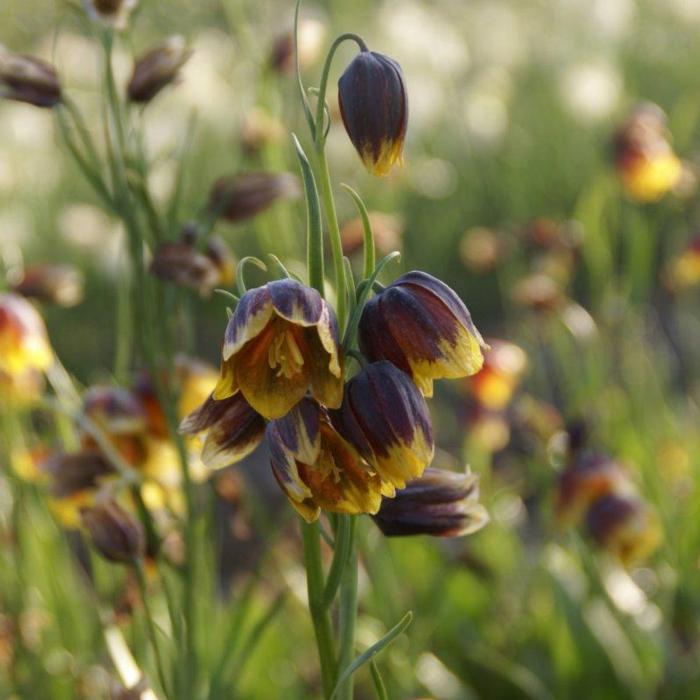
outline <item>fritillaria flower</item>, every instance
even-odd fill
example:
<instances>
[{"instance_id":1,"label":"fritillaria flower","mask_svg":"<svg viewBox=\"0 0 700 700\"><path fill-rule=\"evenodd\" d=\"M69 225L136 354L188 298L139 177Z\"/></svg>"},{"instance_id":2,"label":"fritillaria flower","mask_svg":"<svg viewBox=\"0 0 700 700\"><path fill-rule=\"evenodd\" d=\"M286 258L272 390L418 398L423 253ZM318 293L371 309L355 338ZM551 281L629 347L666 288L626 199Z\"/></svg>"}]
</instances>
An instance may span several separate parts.
<instances>
[{"instance_id":1,"label":"fritillaria flower","mask_svg":"<svg viewBox=\"0 0 700 700\"><path fill-rule=\"evenodd\" d=\"M40 59L34 57L15 54L0 44L0 97L30 104L39 107L49 108L53 107L61 101L61 87L56 71L51 65Z\"/></svg>"},{"instance_id":2,"label":"fritillaria flower","mask_svg":"<svg viewBox=\"0 0 700 700\"><path fill-rule=\"evenodd\" d=\"M122 30L126 28L128 22L129 16L138 4L138 0L82 0L87 13L92 19L101 23L108 27L118 30Z\"/></svg>"},{"instance_id":3,"label":"fritillaria flower","mask_svg":"<svg viewBox=\"0 0 700 700\"><path fill-rule=\"evenodd\" d=\"M615 165L627 195L634 200L644 203L658 201L681 181L683 174L683 164L672 149L665 114L661 108L652 103L643 103L637 107L615 135L613 144Z\"/></svg>"},{"instance_id":4,"label":"fritillaria flower","mask_svg":"<svg viewBox=\"0 0 700 700\"><path fill-rule=\"evenodd\" d=\"M482 406L489 410L496 411L502 410L509 404L527 366L527 357L523 349L515 344L502 340L489 340L490 349L484 353L484 363L482 369L470 379L471 388L476 398Z\"/></svg>"},{"instance_id":5,"label":"fritillaria flower","mask_svg":"<svg viewBox=\"0 0 700 700\"><path fill-rule=\"evenodd\" d=\"M12 285L13 291L27 298L68 307L78 304L83 299L83 277L81 273L69 265L36 264L27 267L23 272L21 278Z\"/></svg>"},{"instance_id":6,"label":"fritillaria flower","mask_svg":"<svg viewBox=\"0 0 700 700\"><path fill-rule=\"evenodd\" d=\"M295 199L300 196L301 192L298 180L294 175L287 173L252 172L223 177L216 181L211 191L209 207L212 212L231 222L239 222L250 218L266 210L275 202L280 199Z\"/></svg>"},{"instance_id":7,"label":"fritillaria flower","mask_svg":"<svg viewBox=\"0 0 700 700\"><path fill-rule=\"evenodd\" d=\"M659 546L662 535L660 524L656 513L645 503L639 499L629 495L611 493L601 497L594 502L587 512L586 523L589 534L598 545L618 558L626 566L644 559L651 555Z\"/></svg>"},{"instance_id":8,"label":"fritillaria flower","mask_svg":"<svg viewBox=\"0 0 700 700\"><path fill-rule=\"evenodd\" d=\"M486 273L496 269L505 258L508 252L508 246L506 240L501 232L485 227L474 227L464 233L460 242L459 249L461 259L465 266L476 273Z\"/></svg>"},{"instance_id":9,"label":"fritillaria flower","mask_svg":"<svg viewBox=\"0 0 700 700\"><path fill-rule=\"evenodd\" d=\"M196 290L202 296L209 296L214 288L228 286L235 280L235 263L231 251L223 240L214 236L210 237L203 250L197 249L196 236L191 235L189 231L185 229L179 241L163 243L155 251L150 267L151 273L162 279L167 280L179 286Z\"/></svg>"},{"instance_id":10,"label":"fritillaria flower","mask_svg":"<svg viewBox=\"0 0 700 700\"><path fill-rule=\"evenodd\" d=\"M0 293L0 373L4 373L13 378L30 370L42 372L53 364L53 355L43 320L34 307L25 298L13 293Z\"/></svg>"},{"instance_id":11,"label":"fritillaria flower","mask_svg":"<svg viewBox=\"0 0 700 700\"><path fill-rule=\"evenodd\" d=\"M340 78L338 84L338 98L342 119L349 137L368 170L375 175L387 175L394 165L401 162L408 117L408 98L401 67L393 59L378 53L362 50L353 60Z\"/></svg>"},{"instance_id":12,"label":"fritillaria flower","mask_svg":"<svg viewBox=\"0 0 700 700\"><path fill-rule=\"evenodd\" d=\"M180 432L190 435L204 435L201 459L208 469L215 470L236 463L252 452L263 439L265 434L265 421L247 402L241 392L239 392L227 398L216 401L211 395L202 405L187 416L180 425Z\"/></svg>"},{"instance_id":13,"label":"fritillaria flower","mask_svg":"<svg viewBox=\"0 0 700 700\"><path fill-rule=\"evenodd\" d=\"M141 524L127 511L113 499L105 499L82 511L82 522L90 537L91 541L99 553L109 561L128 564L133 564L143 557L145 552L145 535Z\"/></svg>"},{"instance_id":14,"label":"fritillaria flower","mask_svg":"<svg viewBox=\"0 0 700 700\"><path fill-rule=\"evenodd\" d=\"M324 409L311 399L304 399L284 417L269 423L266 433L271 455L271 465L276 479L294 507L305 520L312 523L319 517L321 509L337 513L353 514L364 513L376 513L380 506L383 489L381 478L360 455L356 449L336 431Z\"/></svg>"},{"instance_id":15,"label":"fritillaria flower","mask_svg":"<svg viewBox=\"0 0 700 700\"><path fill-rule=\"evenodd\" d=\"M479 503L478 477L468 472L461 473L428 467L421 477L408 483L404 489L397 490L395 497L383 499L379 512L373 518L385 536L429 535L443 537L456 537L471 534L481 529L488 523L489 517L485 507Z\"/></svg>"},{"instance_id":16,"label":"fritillaria flower","mask_svg":"<svg viewBox=\"0 0 700 700\"><path fill-rule=\"evenodd\" d=\"M359 325L359 340L362 351L370 361L387 360L410 376L425 396L432 396L434 378L459 378L474 374L481 369L483 362L482 350L487 347L475 326L467 309L456 293L441 281L422 271L414 271L403 275L366 303Z\"/></svg>"},{"instance_id":17,"label":"fritillaria flower","mask_svg":"<svg viewBox=\"0 0 700 700\"><path fill-rule=\"evenodd\" d=\"M568 525L581 520L587 510L597 499L614 492L627 490L628 476L625 470L618 462L603 454L592 452L584 452L575 457L571 464L563 471L559 479L555 509L559 522Z\"/></svg>"},{"instance_id":18,"label":"fritillaria flower","mask_svg":"<svg viewBox=\"0 0 700 700\"><path fill-rule=\"evenodd\" d=\"M182 36L172 36L163 44L152 49L137 60L132 76L127 88L127 93L130 101L137 103L148 103L166 86L177 81L179 72L182 67L189 59L192 53L187 47L185 40Z\"/></svg>"},{"instance_id":19,"label":"fritillaria flower","mask_svg":"<svg viewBox=\"0 0 700 700\"><path fill-rule=\"evenodd\" d=\"M338 431L357 451L380 476L382 480L393 487L404 488L407 482L420 476L431 461L434 453L434 444L429 411L425 400L408 375L386 360L367 365L347 383L341 408L331 413L333 424Z\"/></svg>"},{"instance_id":20,"label":"fritillaria flower","mask_svg":"<svg viewBox=\"0 0 700 700\"><path fill-rule=\"evenodd\" d=\"M340 353L337 322L333 311L317 291L290 278L271 282L246 292L240 300L225 332L221 377L214 392L214 399L219 400L232 396L240 390L247 401L256 412L269 419L282 417L310 391L313 397L326 407L336 408L340 406L343 389L343 361Z\"/></svg>"},{"instance_id":21,"label":"fritillaria flower","mask_svg":"<svg viewBox=\"0 0 700 700\"><path fill-rule=\"evenodd\" d=\"M97 449L84 449L74 453L54 455L46 461L45 469L49 477L49 507L56 518L64 527L74 529L80 526L82 509L91 506L99 490L106 480L115 476L115 470Z\"/></svg>"}]
</instances>

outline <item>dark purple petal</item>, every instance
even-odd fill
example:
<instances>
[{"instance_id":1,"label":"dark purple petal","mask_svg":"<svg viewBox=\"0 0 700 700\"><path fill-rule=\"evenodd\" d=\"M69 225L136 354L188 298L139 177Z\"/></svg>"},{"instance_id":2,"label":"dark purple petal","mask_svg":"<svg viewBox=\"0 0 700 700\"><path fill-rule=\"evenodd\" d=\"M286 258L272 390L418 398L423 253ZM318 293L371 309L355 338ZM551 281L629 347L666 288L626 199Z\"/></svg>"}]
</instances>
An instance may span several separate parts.
<instances>
[{"instance_id":1,"label":"dark purple petal","mask_svg":"<svg viewBox=\"0 0 700 700\"><path fill-rule=\"evenodd\" d=\"M283 279L271 282L267 285L274 309L278 314L291 322L309 326L315 325L319 322L323 309L323 300L317 290L306 286L293 279Z\"/></svg>"}]
</instances>

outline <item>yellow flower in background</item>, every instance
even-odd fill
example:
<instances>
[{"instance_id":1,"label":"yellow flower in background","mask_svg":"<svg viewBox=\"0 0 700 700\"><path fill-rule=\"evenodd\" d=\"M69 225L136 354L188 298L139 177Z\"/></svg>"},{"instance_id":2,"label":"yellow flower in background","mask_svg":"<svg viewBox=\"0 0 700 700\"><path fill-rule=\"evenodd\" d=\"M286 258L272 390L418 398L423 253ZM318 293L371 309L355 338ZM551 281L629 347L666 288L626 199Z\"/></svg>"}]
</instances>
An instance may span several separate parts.
<instances>
[{"instance_id":1,"label":"yellow flower in background","mask_svg":"<svg viewBox=\"0 0 700 700\"><path fill-rule=\"evenodd\" d=\"M0 372L15 377L24 374L29 370L44 371L52 365L54 358L43 319L32 305L25 298L13 293L0 294Z\"/></svg>"},{"instance_id":2,"label":"yellow flower in background","mask_svg":"<svg viewBox=\"0 0 700 700\"><path fill-rule=\"evenodd\" d=\"M667 263L663 271L662 275L664 283L671 292L678 293L694 287L700 284L700 236L696 236L690 241L685 250L674 257Z\"/></svg>"},{"instance_id":3,"label":"yellow flower in background","mask_svg":"<svg viewBox=\"0 0 700 700\"><path fill-rule=\"evenodd\" d=\"M475 396L482 406L491 411L497 411L502 410L509 404L527 366L527 356L524 350L516 344L501 340L489 340L490 349L484 352L484 364L481 370L470 378L470 385Z\"/></svg>"},{"instance_id":4,"label":"yellow flower in background","mask_svg":"<svg viewBox=\"0 0 700 700\"><path fill-rule=\"evenodd\" d=\"M645 203L657 201L679 184L683 174L683 164L673 151L667 126L666 114L656 104L644 103L637 107L615 135L613 144L615 165L627 195L638 202Z\"/></svg>"}]
</instances>

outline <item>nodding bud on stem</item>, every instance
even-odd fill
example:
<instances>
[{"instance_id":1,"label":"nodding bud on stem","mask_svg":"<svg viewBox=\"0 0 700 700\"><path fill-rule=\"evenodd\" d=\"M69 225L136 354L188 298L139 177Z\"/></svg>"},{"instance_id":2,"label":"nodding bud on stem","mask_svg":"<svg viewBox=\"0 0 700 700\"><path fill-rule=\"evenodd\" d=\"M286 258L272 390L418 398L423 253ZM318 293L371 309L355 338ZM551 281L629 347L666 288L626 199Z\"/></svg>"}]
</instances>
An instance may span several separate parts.
<instances>
[{"instance_id":1,"label":"nodding bud on stem","mask_svg":"<svg viewBox=\"0 0 700 700\"><path fill-rule=\"evenodd\" d=\"M387 56L365 50L356 56L340 78L338 84L338 97L342 119L349 137L368 170L375 175L387 175L395 164L401 162L408 117L408 99L402 71L398 63Z\"/></svg>"},{"instance_id":2,"label":"nodding bud on stem","mask_svg":"<svg viewBox=\"0 0 700 700\"><path fill-rule=\"evenodd\" d=\"M239 222L250 218L262 212L268 208L278 199L294 199L300 196L301 191L298 179L290 173L253 172L223 177L216 181L211 191L209 209L215 214L231 222Z\"/></svg>"},{"instance_id":3,"label":"nodding bud on stem","mask_svg":"<svg viewBox=\"0 0 700 700\"><path fill-rule=\"evenodd\" d=\"M87 531L94 546L103 557L110 561L129 564L134 563L143 557L145 550L145 537L143 529L140 523L114 500L110 499L100 502L82 511L82 522Z\"/></svg>"},{"instance_id":4,"label":"nodding bud on stem","mask_svg":"<svg viewBox=\"0 0 700 700\"><path fill-rule=\"evenodd\" d=\"M478 476L468 473L460 473L434 468L427 468L421 477L408 483L405 489L397 490L395 498L385 498L378 513L373 517L380 530L387 536L429 535L443 537L456 537L474 533L484 527L488 522L489 518L487 511L479 502Z\"/></svg>"},{"instance_id":5,"label":"nodding bud on stem","mask_svg":"<svg viewBox=\"0 0 700 700\"><path fill-rule=\"evenodd\" d=\"M53 107L61 101L61 88L57 73L51 65L40 59L13 53L0 43L0 97L30 104L38 107L49 108Z\"/></svg>"},{"instance_id":6,"label":"nodding bud on stem","mask_svg":"<svg viewBox=\"0 0 700 700\"><path fill-rule=\"evenodd\" d=\"M84 7L88 15L94 20L114 29L121 30L125 29L127 25L129 16L138 3L138 0L83 0Z\"/></svg>"},{"instance_id":7,"label":"nodding bud on stem","mask_svg":"<svg viewBox=\"0 0 700 700\"><path fill-rule=\"evenodd\" d=\"M135 65L132 77L128 85L127 92L130 101L138 103L146 103L151 101L163 88L177 81L180 68L185 64L192 54L191 50L187 48L185 40L182 36L172 36L164 43L152 49L138 59Z\"/></svg>"},{"instance_id":8,"label":"nodding bud on stem","mask_svg":"<svg viewBox=\"0 0 700 700\"><path fill-rule=\"evenodd\" d=\"M83 275L76 269L70 265L36 264L26 267L21 276L12 286L13 291L27 298L54 304L65 307L70 307L79 303L83 297L83 288L84 282Z\"/></svg>"}]
</instances>

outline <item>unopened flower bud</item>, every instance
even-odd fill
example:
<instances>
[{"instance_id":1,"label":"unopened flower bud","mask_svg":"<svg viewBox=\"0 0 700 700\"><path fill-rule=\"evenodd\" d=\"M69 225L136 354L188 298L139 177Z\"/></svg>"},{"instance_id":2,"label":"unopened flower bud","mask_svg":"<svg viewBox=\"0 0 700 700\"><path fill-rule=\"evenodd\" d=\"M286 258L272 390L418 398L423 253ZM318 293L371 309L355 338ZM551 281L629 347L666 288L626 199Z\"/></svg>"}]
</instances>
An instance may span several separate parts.
<instances>
[{"instance_id":1,"label":"unopened flower bud","mask_svg":"<svg viewBox=\"0 0 700 700\"><path fill-rule=\"evenodd\" d=\"M489 517L487 511L478 501L479 493L477 476L470 473L460 473L434 468L427 468L421 477L408 483L406 488L398 490L394 498L384 498L379 512L373 517L380 530L387 536L429 535L443 537L456 537L474 533L484 527L488 523Z\"/></svg>"},{"instance_id":2,"label":"unopened flower bud","mask_svg":"<svg viewBox=\"0 0 700 700\"><path fill-rule=\"evenodd\" d=\"M299 22L297 35L299 64L301 69L308 67L318 60L326 33L324 25L319 21L311 19L304 19ZM290 31L278 36L274 42L270 55L269 63L272 68L281 73L290 73L294 66L294 37Z\"/></svg>"},{"instance_id":3,"label":"unopened flower bud","mask_svg":"<svg viewBox=\"0 0 700 700\"><path fill-rule=\"evenodd\" d=\"M127 25L129 16L138 3L138 0L82 0L87 13L92 19L114 29L121 30L125 29Z\"/></svg>"},{"instance_id":4,"label":"unopened flower bud","mask_svg":"<svg viewBox=\"0 0 700 700\"><path fill-rule=\"evenodd\" d=\"M408 117L408 99L402 71L398 63L390 58L378 53L363 50L356 56L340 78L338 84L339 105L343 122L349 137L368 170L375 175L387 175L395 164L401 162Z\"/></svg>"},{"instance_id":5,"label":"unopened flower bud","mask_svg":"<svg viewBox=\"0 0 700 700\"><path fill-rule=\"evenodd\" d=\"M78 304L83 299L83 276L79 271L68 265L35 264L27 267L18 281L13 284L13 291L24 297L68 307Z\"/></svg>"},{"instance_id":6,"label":"unopened flower bud","mask_svg":"<svg viewBox=\"0 0 700 700\"><path fill-rule=\"evenodd\" d=\"M213 186L210 198L210 210L231 222L239 222L252 217L264 211L279 199L294 199L300 196L301 192L298 179L290 173L253 172L224 177L220 178Z\"/></svg>"},{"instance_id":7,"label":"unopened flower bud","mask_svg":"<svg viewBox=\"0 0 700 700\"><path fill-rule=\"evenodd\" d=\"M33 57L15 54L0 44L0 97L30 104L35 106L48 108L53 107L61 101L61 87L56 71L51 65L40 59Z\"/></svg>"},{"instance_id":8,"label":"unopened flower bud","mask_svg":"<svg viewBox=\"0 0 700 700\"><path fill-rule=\"evenodd\" d=\"M145 538L142 526L136 519L115 501L110 499L102 501L93 506L82 511L82 522L88 533L93 544L100 554L110 561L121 563L134 563L144 556L145 548Z\"/></svg>"},{"instance_id":9,"label":"unopened flower bud","mask_svg":"<svg viewBox=\"0 0 700 700\"><path fill-rule=\"evenodd\" d=\"M127 88L128 97L132 102L143 103L149 102L166 86L177 81L180 68L186 63L192 53L187 47L185 40L182 36L172 36L165 43L152 49L137 60L132 77Z\"/></svg>"}]
</instances>

